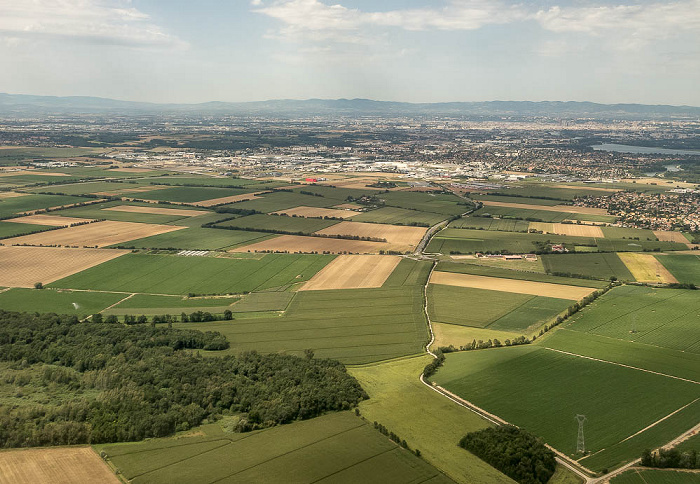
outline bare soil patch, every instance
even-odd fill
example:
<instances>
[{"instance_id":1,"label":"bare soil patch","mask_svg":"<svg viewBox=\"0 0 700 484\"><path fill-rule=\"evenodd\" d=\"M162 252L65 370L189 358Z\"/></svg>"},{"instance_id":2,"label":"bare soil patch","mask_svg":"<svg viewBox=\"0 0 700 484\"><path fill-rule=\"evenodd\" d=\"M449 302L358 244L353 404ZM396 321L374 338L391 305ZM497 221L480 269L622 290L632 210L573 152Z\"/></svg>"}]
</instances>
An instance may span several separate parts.
<instances>
[{"instance_id":1,"label":"bare soil patch","mask_svg":"<svg viewBox=\"0 0 700 484\"><path fill-rule=\"evenodd\" d=\"M71 175L65 173L51 172L45 172L37 170L20 170L18 171L4 172L0 172L0 177L12 176L25 175L34 175L54 177L67 177Z\"/></svg>"},{"instance_id":2,"label":"bare soil patch","mask_svg":"<svg viewBox=\"0 0 700 484\"><path fill-rule=\"evenodd\" d=\"M305 217L324 217L345 218L349 218L357 215L361 212L356 212L348 210L320 208L314 207L300 206L294 208L272 212L274 214L285 214L290 216Z\"/></svg>"},{"instance_id":3,"label":"bare soil patch","mask_svg":"<svg viewBox=\"0 0 700 484\"><path fill-rule=\"evenodd\" d=\"M550 206L544 205L524 204L507 202L487 201L481 201L486 206L490 206L505 207L526 209L533 210L538 210L559 212L566 213L578 213L596 215L607 215L607 211L605 209L597 208L562 205Z\"/></svg>"},{"instance_id":4,"label":"bare soil patch","mask_svg":"<svg viewBox=\"0 0 700 484\"><path fill-rule=\"evenodd\" d=\"M80 247L102 247L182 229L187 227L115 221L103 221L89 224L7 239L2 242L6 245L57 246Z\"/></svg>"},{"instance_id":5,"label":"bare soil patch","mask_svg":"<svg viewBox=\"0 0 700 484\"><path fill-rule=\"evenodd\" d=\"M378 242L317 237L283 235L277 237L241 247L231 250L231 252L259 252L263 251L299 253L363 254L377 254L382 250L392 250L392 246L386 243Z\"/></svg>"},{"instance_id":6,"label":"bare soil patch","mask_svg":"<svg viewBox=\"0 0 700 484\"><path fill-rule=\"evenodd\" d=\"M678 243L687 244L690 242L681 232L671 231L653 231L654 235L656 236L659 241L678 242Z\"/></svg>"},{"instance_id":7,"label":"bare soil patch","mask_svg":"<svg viewBox=\"0 0 700 484\"><path fill-rule=\"evenodd\" d=\"M5 199L14 198L29 195L25 193L11 192L0 192L0 200Z\"/></svg>"},{"instance_id":8,"label":"bare soil patch","mask_svg":"<svg viewBox=\"0 0 700 484\"><path fill-rule=\"evenodd\" d=\"M626 252L617 254L630 271L637 281L644 282L677 283L677 279L652 255L648 254Z\"/></svg>"},{"instance_id":9,"label":"bare soil patch","mask_svg":"<svg viewBox=\"0 0 700 484\"><path fill-rule=\"evenodd\" d=\"M54 226L63 226L80 223L90 222L92 219L70 217L65 217L52 215L36 214L37 215L32 215L5 220L9 222L41 225Z\"/></svg>"},{"instance_id":10,"label":"bare soil patch","mask_svg":"<svg viewBox=\"0 0 700 484\"><path fill-rule=\"evenodd\" d=\"M0 452L0 484L120 484L119 480L97 454L90 447L57 447L4 451Z\"/></svg>"},{"instance_id":11,"label":"bare soil patch","mask_svg":"<svg viewBox=\"0 0 700 484\"><path fill-rule=\"evenodd\" d=\"M530 222L529 229L533 229L546 233L569 236L590 237L604 238L604 235L600 227L586 225L555 223Z\"/></svg>"},{"instance_id":12,"label":"bare soil patch","mask_svg":"<svg viewBox=\"0 0 700 484\"><path fill-rule=\"evenodd\" d=\"M320 271L301 288L302 291L317 290L342 289L373 288L381 287L402 259L397 256L369 255L340 255Z\"/></svg>"},{"instance_id":13,"label":"bare soil patch","mask_svg":"<svg viewBox=\"0 0 700 484\"><path fill-rule=\"evenodd\" d=\"M120 256L130 251L124 250L102 249L80 249L37 247L18 247L0 246L0 286L7 287L33 287L36 282L50 283Z\"/></svg>"},{"instance_id":14,"label":"bare soil patch","mask_svg":"<svg viewBox=\"0 0 700 484\"><path fill-rule=\"evenodd\" d=\"M365 237L380 239L385 239L392 249L401 252L414 250L417 245L421 240L428 229L421 227L413 227L357 222L340 222L340 223L316 232L317 234L334 235L354 236Z\"/></svg>"},{"instance_id":15,"label":"bare soil patch","mask_svg":"<svg viewBox=\"0 0 700 484\"><path fill-rule=\"evenodd\" d=\"M179 216L195 216L207 214L212 212L207 211L191 210L142 206L121 205L102 209L104 210L124 212L135 213L157 214Z\"/></svg>"},{"instance_id":16,"label":"bare soil patch","mask_svg":"<svg viewBox=\"0 0 700 484\"><path fill-rule=\"evenodd\" d=\"M508 279L467 274L452 273L437 271L432 274L430 282L436 284L441 284L461 287L476 288L521 294L525 294L563 299L578 300L595 291L595 288L590 288L557 284L528 281Z\"/></svg>"},{"instance_id":17,"label":"bare soil patch","mask_svg":"<svg viewBox=\"0 0 700 484\"><path fill-rule=\"evenodd\" d=\"M253 192L255 193L244 194L205 200L193 203L192 205L203 207L209 207L222 204L233 203L244 201L253 200L259 198L257 195L265 192Z\"/></svg>"}]
</instances>

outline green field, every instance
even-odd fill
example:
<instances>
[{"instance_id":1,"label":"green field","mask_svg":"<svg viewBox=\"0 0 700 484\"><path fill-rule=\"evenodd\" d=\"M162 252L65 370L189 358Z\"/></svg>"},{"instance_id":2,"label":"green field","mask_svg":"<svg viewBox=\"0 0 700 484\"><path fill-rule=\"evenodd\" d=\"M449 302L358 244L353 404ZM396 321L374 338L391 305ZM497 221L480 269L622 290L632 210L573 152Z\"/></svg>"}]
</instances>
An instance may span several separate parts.
<instances>
[{"instance_id":1,"label":"green field","mask_svg":"<svg viewBox=\"0 0 700 484\"><path fill-rule=\"evenodd\" d=\"M52 195L27 195L18 197L4 199L0 200L0 217L5 218L20 213L36 210L89 201L88 199L70 196Z\"/></svg>"},{"instance_id":2,"label":"green field","mask_svg":"<svg viewBox=\"0 0 700 484\"><path fill-rule=\"evenodd\" d=\"M574 185L570 188L556 187L546 183L526 183L521 185L513 185L503 192L508 194L517 195L521 197L534 197L543 196L565 200L572 200L577 197L589 196L598 197L606 194L598 190L593 190L583 185L578 186ZM602 188L608 188L606 185Z\"/></svg>"},{"instance_id":3,"label":"green field","mask_svg":"<svg viewBox=\"0 0 700 484\"><path fill-rule=\"evenodd\" d=\"M240 187L251 188L257 190L263 190L284 185L283 182L259 180L247 179L231 177L219 177L215 178L207 176L198 177L189 175L181 176L171 175L162 177L150 178L148 181L152 184L179 186L225 187Z\"/></svg>"},{"instance_id":4,"label":"green field","mask_svg":"<svg viewBox=\"0 0 700 484\"><path fill-rule=\"evenodd\" d=\"M586 415L586 447L591 452L601 452L595 456L601 460L612 446L700 397L700 388L695 384L633 369L554 352L538 346L523 346L448 354L446 363L433 378L438 384L508 421L544 438L547 443L568 454L574 454L576 447L577 424L575 418L578 413ZM612 464L637 458L644 447L632 446ZM688 429L697 423L696 416L687 412L680 423ZM600 467L590 464L594 471L613 466L609 462ZM665 441L657 439L644 445L663 445ZM665 420L651 429L664 429L667 424Z\"/></svg>"},{"instance_id":5,"label":"green field","mask_svg":"<svg viewBox=\"0 0 700 484\"><path fill-rule=\"evenodd\" d=\"M478 484L514 483L509 478L470 453L459 449L458 442L466 433L486 428L489 424L474 413L458 405L422 384L418 378L424 367L431 359L428 355L361 367L353 367L348 370L369 394L370 399L360 403L359 407L364 418L381 423L407 441L412 448L418 448L426 460L440 469L457 482L464 484Z\"/></svg>"},{"instance_id":6,"label":"green field","mask_svg":"<svg viewBox=\"0 0 700 484\"><path fill-rule=\"evenodd\" d=\"M432 265L430 261L419 261L411 259L402 259L383 285L384 288L392 287L411 286L424 286L427 282Z\"/></svg>"},{"instance_id":7,"label":"green field","mask_svg":"<svg viewBox=\"0 0 700 484\"><path fill-rule=\"evenodd\" d=\"M484 217L471 216L469 217L464 217L454 221L449 224L449 228L463 228L468 229L501 231L518 232L527 232L529 227L529 222L520 220Z\"/></svg>"},{"instance_id":8,"label":"green field","mask_svg":"<svg viewBox=\"0 0 700 484\"><path fill-rule=\"evenodd\" d=\"M383 207L378 209L364 212L359 215L352 217L352 221L359 222L368 222L401 225L409 225L413 223L420 224L424 224L430 226L434 225L448 218L443 215L415 210L411 210L395 207Z\"/></svg>"},{"instance_id":9,"label":"green field","mask_svg":"<svg viewBox=\"0 0 700 484\"><path fill-rule=\"evenodd\" d=\"M428 304L431 320L446 323L511 332L523 332L529 328L541 325L553 318L573 303L567 300L497 291L449 286L437 284L431 284L428 289Z\"/></svg>"},{"instance_id":10,"label":"green field","mask_svg":"<svg viewBox=\"0 0 700 484\"><path fill-rule=\"evenodd\" d=\"M445 254L456 253L469 254L479 252L492 252L497 253L504 252L524 254L534 252L537 248L534 242L564 243L571 250L576 244L595 245L595 239L586 237L572 237L550 234L546 235L538 234L448 228L441 231L432 239L427 248L427 252L439 252Z\"/></svg>"},{"instance_id":11,"label":"green field","mask_svg":"<svg viewBox=\"0 0 700 484\"><path fill-rule=\"evenodd\" d=\"M176 249L209 250L227 249L264 240L276 235L267 233L207 228L196 226L185 229L125 242L117 245L132 248L161 249ZM193 217L192 224L196 223Z\"/></svg>"},{"instance_id":12,"label":"green field","mask_svg":"<svg viewBox=\"0 0 700 484\"><path fill-rule=\"evenodd\" d=\"M280 191L262 195L253 200L238 202L226 206L231 208L240 209L255 210L266 213L302 206L321 207L329 207L343 202L338 200L291 192Z\"/></svg>"},{"instance_id":13,"label":"green field","mask_svg":"<svg viewBox=\"0 0 700 484\"><path fill-rule=\"evenodd\" d=\"M241 229L260 230L260 229L284 232L289 232L309 234L337 224L338 220L328 220L312 218L295 217L276 215L256 214L217 224L217 226L224 227L235 227Z\"/></svg>"},{"instance_id":14,"label":"green field","mask_svg":"<svg viewBox=\"0 0 700 484\"><path fill-rule=\"evenodd\" d=\"M154 208L171 208L179 210L186 210L191 208L186 206L174 207L153 206L153 204L145 203L117 201L99 203L88 206L71 208L56 212L55 214L68 217L77 217L142 223L163 224L173 223L176 225L184 225L180 222L190 222L190 219L198 221L197 226L203 223L201 216L191 217L186 217L182 215L160 214L138 213L107 210L107 208L126 205L131 206L144 206ZM226 215L212 213L218 219L222 219ZM200 208L192 208L192 210L205 210Z\"/></svg>"},{"instance_id":15,"label":"green field","mask_svg":"<svg viewBox=\"0 0 700 484\"><path fill-rule=\"evenodd\" d=\"M549 222L561 222L565 220L579 220L583 221L613 223L616 219L616 216L606 215L583 214L572 212L560 212L551 210L547 210L547 206L542 206L542 209L535 209L512 207L485 206L475 212L474 215L484 215L497 216L507 219L516 219L524 221L530 219L534 221ZM530 203L525 201L517 202L515 198L506 200L510 203Z\"/></svg>"},{"instance_id":16,"label":"green field","mask_svg":"<svg viewBox=\"0 0 700 484\"><path fill-rule=\"evenodd\" d=\"M222 483L247 482L304 483L347 483L366 482L446 484L453 482L423 460L395 444L365 421L346 411L264 430L241 434L225 432L218 424L205 425L190 437L159 439L137 443L96 446L98 451L104 450L111 461L129 481L135 483Z\"/></svg>"},{"instance_id":17,"label":"green field","mask_svg":"<svg viewBox=\"0 0 700 484\"><path fill-rule=\"evenodd\" d=\"M56 158L82 156L103 152L101 149L89 148L57 148L53 147L49 148L41 147L18 147L14 148L7 148L0 150L0 165L16 165L19 161L26 160L32 160L42 158Z\"/></svg>"},{"instance_id":18,"label":"green field","mask_svg":"<svg viewBox=\"0 0 700 484\"><path fill-rule=\"evenodd\" d=\"M673 274L680 283L691 283L700 286L700 255L686 254L688 255L656 255L657 260Z\"/></svg>"},{"instance_id":19,"label":"green field","mask_svg":"<svg viewBox=\"0 0 700 484\"><path fill-rule=\"evenodd\" d=\"M567 202L563 200L552 200L537 198L523 197L503 195L480 195L474 195L474 198L480 201L489 201L521 204L534 205L539 205L543 206L543 211L548 206L565 205Z\"/></svg>"},{"instance_id":20,"label":"green field","mask_svg":"<svg viewBox=\"0 0 700 484\"><path fill-rule=\"evenodd\" d=\"M121 294L75 291L60 291L49 289L38 290L34 289L14 288L0 293L0 308L9 311L17 311L65 314L88 315L99 312L111 305L116 303L125 298L128 294Z\"/></svg>"},{"instance_id":21,"label":"green field","mask_svg":"<svg viewBox=\"0 0 700 484\"><path fill-rule=\"evenodd\" d=\"M615 277L620 280L633 281L635 280L630 271L615 253L590 253L582 254L554 254L541 256L546 271L550 273L573 274L581 275L601 279L610 279L610 277Z\"/></svg>"},{"instance_id":22,"label":"green field","mask_svg":"<svg viewBox=\"0 0 700 484\"><path fill-rule=\"evenodd\" d=\"M623 473L611 480L611 484L700 484L700 473L696 473L680 471L676 471L668 469L661 470L647 469L634 469Z\"/></svg>"},{"instance_id":23,"label":"green field","mask_svg":"<svg viewBox=\"0 0 700 484\"><path fill-rule=\"evenodd\" d=\"M45 230L53 229L56 227L50 226L21 223L6 221L0 221L0 239L5 238L28 234Z\"/></svg>"},{"instance_id":24,"label":"green field","mask_svg":"<svg viewBox=\"0 0 700 484\"><path fill-rule=\"evenodd\" d=\"M98 181L75 183L71 183L69 178L66 184L54 185L48 188L44 186L32 188L28 191L38 192L49 191L59 193L66 195L76 195L91 194L99 192L107 192L122 193L126 196L131 195L126 190L148 186L148 180L130 181L126 182L112 181ZM63 181L62 177L61 179L54 181ZM131 196L137 196L134 192Z\"/></svg>"},{"instance_id":25,"label":"green field","mask_svg":"<svg viewBox=\"0 0 700 484\"><path fill-rule=\"evenodd\" d=\"M556 276L535 272L514 270L498 267L491 267L474 264L471 259L467 262L462 263L456 262L439 262L436 270L448 272L471 274L511 279L570 285L584 287L599 288L603 288L607 286L609 282L596 280ZM536 265L527 261L525 264ZM506 264L512 263L509 260Z\"/></svg>"},{"instance_id":26,"label":"green field","mask_svg":"<svg viewBox=\"0 0 700 484\"><path fill-rule=\"evenodd\" d=\"M231 344L230 352L253 350L264 352L284 351L291 354L301 355L305 349L313 349L317 357L333 358L349 364L359 364L419 353L428 339L428 331L422 307L422 287L396 287L394 288L311 291L299 292L292 301L283 317L243 319L227 322L180 324L175 327L219 331L227 337Z\"/></svg>"},{"instance_id":27,"label":"green field","mask_svg":"<svg viewBox=\"0 0 700 484\"><path fill-rule=\"evenodd\" d=\"M241 297L194 297L192 298L180 296L166 296L142 294L136 294L131 297L123 301L115 307L120 309L143 308L171 308L175 309L184 308L213 307L211 306L227 307L239 301Z\"/></svg>"},{"instance_id":28,"label":"green field","mask_svg":"<svg viewBox=\"0 0 700 484\"><path fill-rule=\"evenodd\" d=\"M658 240L653 231L646 229L642 229L619 227L602 227L601 229L606 238L619 239L638 239L644 241L654 241Z\"/></svg>"},{"instance_id":29,"label":"green field","mask_svg":"<svg viewBox=\"0 0 700 484\"><path fill-rule=\"evenodd\" d=\"M135 254L128 254L52 283L52 287L161 294L185 295L190 293L201 294L223 294L249 292L277 288L283 288L293 283L306 281L334 258L332 256L312 255L268 254L258 259L241 259Z\"/></svg>"},{"instance_id":30,"label":"green field","mask_svg":"<svg viewBox=\"0 0 700 484\"><path fill-rule=\"evenodd\" d=\"M210 187L173 187L171 188L155 189L152 191L133 194L134 198L149 200L167 201L189 203L249 193L252 190L242 189L216 188Z\"/></svg>"},{"instance_id":31,"label":"green field","mask_svg":"<svg viewBox=\"0 0 700 484\"><path fill-rule=\"evenodd\" d=\"M466 212L471 209L471 204L452 194L435 194L415 192L394 191L377 195L388 206L398 207L413 210L436 213L444 215L458 215Z\"/></svg>"},{"instance_id":32,"label":"green field","mask_svg":"<svg viewBox=\"0 0 700 484\"><path fill-rule=\"evenodd\" d=\"M681 243L649 240L643 239L638 240L598 238L596 239L598 250L605 252L644 251L664 251L687 250L687 245Z\"/></svg>"}]
</instances>

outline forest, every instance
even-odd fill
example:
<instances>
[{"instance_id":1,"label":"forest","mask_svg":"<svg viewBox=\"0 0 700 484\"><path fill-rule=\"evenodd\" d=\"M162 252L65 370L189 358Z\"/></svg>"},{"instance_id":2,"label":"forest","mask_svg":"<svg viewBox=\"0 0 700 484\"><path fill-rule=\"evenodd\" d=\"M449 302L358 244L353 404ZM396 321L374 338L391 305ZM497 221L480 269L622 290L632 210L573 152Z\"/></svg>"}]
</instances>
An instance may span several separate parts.
<instances>
[{"instance_id":1,"label":"forest","mask_svg":"<svg viewBox=\"0 0 700 484\"><path fill-rule=\"evenodd\" d=\"M264 355L249 351L237 356L202 356L198 350L227 348L229 344L220 333L155 327L83 322L72 316L42 315L0 311L0 389L15 388L19 397L23 388L37 387L57 397L43 402L32 402L18 397L9 405L0 405L0 447L13 447L135 441L151 437L163 437L224 416L237 417L236 431L248 431L315 417L326 412L352 408L368 396L340 362L313 358L313 351L307 351L305 358L279 354Z\"/></svg>"}]
</instances>

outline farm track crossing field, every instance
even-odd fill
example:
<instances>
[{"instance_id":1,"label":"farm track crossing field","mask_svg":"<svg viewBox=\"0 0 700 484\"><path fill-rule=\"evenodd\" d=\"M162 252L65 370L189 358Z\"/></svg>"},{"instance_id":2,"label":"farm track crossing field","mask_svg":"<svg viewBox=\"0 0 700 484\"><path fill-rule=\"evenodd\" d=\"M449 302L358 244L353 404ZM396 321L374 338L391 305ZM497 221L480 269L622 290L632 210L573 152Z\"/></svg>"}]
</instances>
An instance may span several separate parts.
<instances>
[{"instance_id":1,"label":"farm track crossing field","mask_svg":"<svg viewBox=\"0 0 700 484\"><path fill-rule=\"evenodd\" d=\"M165 208L154 206L123 205L118 205L112 207L104 208L104 210L133 213L141 213L161 215L171 215L181 217L189 217L208 214L212 212L207 211Z\"/></svg>"},{"instance_id":2,"label":"farm track crossing field","mask_svg":"<svg viewBox=\"0 0 700 484\"><path fill-rule=\"evenodd\" d=\"M317 231L316 234L331 235L356 236L366 238L385 239L387 243L392 246L392 250L401 251L409 251L414 249L418 245L428 229L419 227L411 227L372 223L350 222L341 222L327 228Z\"/></svg>"},{"instance_id":3,"label":"farm track crossing field","mask_svg":"<svg viewBox=\"0 0 700 484\"><path fill-rule=\"evenodd\" d=\"M275 236L271 234L259 232L204 228L196 226L162 234L133 240L121 245L138 248L157 249L178 249L209 250L226 249L269 239ZM198 217L190 219L194 222Z\"/></svg>"},{"instance_id":4,"label":"farm track crossing field","mask_svg":"<svg viewBox=\"0 0 700 484\"><path fill-rule=\"evenodd\" d=\"M292 283L305 282L332 260L332 256L314 255L269 254L259 259L237 259L202 257L186 257L165 255L129 254L122 260L115 260L56 282L54 287L163 294L223 294L248 292L285 287ZM103 277L107 273L111 277Z\"/></svg>"},{"instance_id":5,"label":"farm track crossing field","mask_svg":"<svg viewBox=\"0 0 700 484\"><path fill-rule=\"evenodd\" d=\"M114 307L118 309L147 308L168 308L172 309L205 307L205 306L226 308L242 299L238 296L233 297L227 296L223 297L219 296L211 297L192 297L172 296L141 294L134 294Z\"/></svg>"},{"instance_id":6,"label":"farm track crossing field","mask_svg":"<svg viewBox=\"0 0 700 484\"><path fill-rule=\"evenodd\" d=\"M294 253L361 254L377 254L381 251L385 251L394 250L393 246L384 242L378 242L343 239L338 239L330 237L320 237L285 235L282 235L248 245L243 245L233 250L236 252L285 252Z\"/></svg>"},{"instance_id":7,"label":"farm track crossing field","mask_svg":"<svg viewBox=\"0 0 700 484\"><path fill-rule=\"evenodd\" d=\"M611 480L611 484L700 484L700 473L684 471L678 471L670 469L644 469L640 468L627 471Z\"/></svg>"},{"instance_id":8,"label":"farm track crossing field","mask_svg":"<svg viewBox=\"0 0 700 484\"><path fill-rule=\"evenodd\" d=\"M435 271L431 277L431 283L463 287L493 290L506 292L572 300L578 300L597 290L593 288L522 280L515 280L477 275Z\"/></svg>"},{"instance_id":9,"label":"farm track crossing field","mask_svg":"<svg viewBox=\"0 0 700 484\"><path fill-rule=\"evenodd\" d=\"M649 282L672 283L678 282L674 276L651 254L629 253L620 253L618 255L623 262L628 268L636 280L640 282Z\"/></svg>"},{"instance_id":10,"label":"farm track crossing field","mask_svg":"<svg viewBox=\"0 0 700 484\"><path fill-rule=\"evenodd\" d=\"M149 236L156 235L183 229L184 227L169 225L161 225L111 221L102 221L83 225L59 229L41 233L5 239L4 243L8 245L58 246L103 247Z\"/></svg>"},{"instance_id":11,"label":"farm track crossing field","mask_svg":"<svg viewBox=\"0 0 700 484\"><path fill-rule=\"evenodd\" d=\"M360 215L360 212L348 210L332 209L317 207L300 206L289 209L270 213L280 215L285 214L291 217L293 216L309 218L320 218L324 217L339 218L351 218Z\"/></svg>"},{"instance_id":12,"label":"farm track crossing field","mask_svg":"<svg viewBox=\"0 0 700 484\"><path fill-rule=\"evenodd\" d=\"M0 451L0 484L91 484L95 483L108 484L117 484L121 482L95 452L90 447L57 447L46 448Z\"/></svg>"},{"instance_id":13,"label":"farm track crossing field","mask_svg":"<svg viewBox=\"0 0 700 484\"><path fill-rule=\"evenodd\" d=\"M396 256L362 255L340 255L300 288L301 291L317 290L373 288L381 287L400 262L400 258Z\"/></svg>"},{"instance_id":14,"label":"farm track crossing field","mask_svg":"<svg viewBox=\"0 0 700 484\"><path fill-rule=\"evenodd\" d=\"M600 238L604 237L603 231L598 227L589 225L577 224L531 222L530 222L529 226L529 230L541 231L546 234L552 234L572 236L583 237L591 237Z\"/></svg>"},{"instance_id":15,"label":"farm track crossing field","mask_svg":"<svg viewBox=\"0 0 700 484\"><path fill-rule=\"evenodd\" d=\"M0 308L9 311L32 312L66 314L74 314L79 316L95 314L125 298L126 294L120 294L100 292L72 291L59 291L47 289L41 290L21 288L14 288L0 293Z\"/></svg>"},{"instance_id":16,"label":"farm track crossing field","mask_svg":"<svg viewBox=\"0 0 700 484\"><path fill-rule=\"evenodd\" d=\"M431 212L427 212L415 210L411 210L395 207L386 207L359 213L352 221L361 222L366 222L401 225L409 225L413 223L425 224L431 226L436 224L447 218L445 215L436 214Z\"/></svg>"},{"instance_id":17,"label":"farm track crossing field","mask_svg":"<svg viewBox=\"0 0 700 484\"><path fill-rule=\"evenodd\" d=\"M239 229L254 230L274 231L309 234L334 225L339 222L336 220L329 220L278 215L253 214L249 216L241 217L228 221L217 224L218 227L234 227Z\"/></svg>"},{"instance_id":18,"label":"farm track crossing field","mask_svg":"<svg viewBox=\"0 0 700 484\"><path fill-rule=\"evenodd\" d=\"M260 482L306 484L354 483L359 482L397 484L407 483L448 484L453 482L427 463L388 439L363 420L347 412L341 412L245 434L232 434L213 429L216 424L205 426L203 436L174 439L160 439L139 443L101 446L129 481L134 483L165 484Z\"/></svg>"},{"instance_id":19,"label":"farm track crossing field","mask_svg":"<svg viewBox=\"0 0 700 484\"><path fill-rule=\"evenodd\" d=\"M0 251L0 287L21 287L32 288L37 281L46 284L71 275L126 254L128 251L100 249L79 249L57 248L27 247L15 247L1 246Z\"/></svg>"},{"instance_id":20,"label":"farm track crossing field","mask_svg":"<svg viewBox=\"0 0 700 484\"><path fill-rule=\"evenodd\" d=\"M546 271L550 273L567 274L573 274L580 275L602 279L610 279L610 277L614 277L620 280L635 281L632 274L616 253L588 253L582 254L558 254L546 255L540 256Z\"/></svg>"},{"instance_id":21,"label":"farm track crossing field","mask_svg":"<svg viewBox=\"0 0 700 484\"><path fill-rule=\"evenodd\" d=\"M433 379L443 387L508 421L540 436L548 443L568 454L574 454L576 447L577 424L574 417L578 414L586 414L586 447L601 456L612 446L700 397L700 386L695 384L637 370L554 352L537 346L528 345L516 347L448 354L446 362ZM614 464L637 458L644 447L631 446ZM681 423L687 430L697 423L695 415L685 413ZM664 421L652 429L665 427ZM666 441L653 441L657 447ZM594 466L592 470L599 470L603 467Z\"/></svg>"},{"instance_id":22,"label":"farm track crossing field","mask_svg":"<svg viewBox=\"0 0 700 484\"><path fill-rule=\"evenodd\" d=\"M565 324L566 328L577 331L646 344L693 353L700 353L700 335L697 330L697 322L700 315L700 295L697 291L687 290L659 289L635 286L623 286L612 290L583 311L578 313Z\"/></svg>"},{"instance_id":23,"label":"farm track crossing field","mask_svg":"<svg viewBox=\"0 0 700 484\"><path fill-rule=\"evenodd\" d=\"M657 255L656 257L663 265L681 283L693 283L700 287L700 255L689 254L677 255L668 255Z\"/></svg>"},{"instance_id":24,"label":"farm track crossing field","mask_svg":"<svg viewBox=\"0 0 700 484\"><path fill-rule=\"evenodd\" d=\"M232 346L227 352L236 353L249 350L255 350L266 353L283 351L296 355L303 355L305 348L314 350L316 357L337 359L347 364L360 364L420 353L429 337L423 309L422 286L372 289L306 291L297 293L283 317L247 319L208 323L179 323L174 327L210 331L219 331L227 337Z\"/></svg>"},{"instance_id":25,"label":"farm track crossing field","mask_svg":"<svg viewBox=\"0 0 700 484\"><path fill-rule=\"evenodd\" d=\"M92 219L65 217L53 215L38 214L36 215L31 215L7 220L6 222L17 223L31 224L49 226L65 226L78 223L90 222Z\"/></svg>"}]
</instances>

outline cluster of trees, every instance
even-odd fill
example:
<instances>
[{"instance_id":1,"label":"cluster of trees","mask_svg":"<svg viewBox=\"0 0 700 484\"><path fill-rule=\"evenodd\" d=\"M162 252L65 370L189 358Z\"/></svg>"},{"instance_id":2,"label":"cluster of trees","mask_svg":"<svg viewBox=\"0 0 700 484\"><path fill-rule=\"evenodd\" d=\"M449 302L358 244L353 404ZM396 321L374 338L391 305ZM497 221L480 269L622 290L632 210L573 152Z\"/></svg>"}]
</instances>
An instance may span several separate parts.
<instances>
[{"instance_id":1,"label":"cluster of trees","mask_svg":"<svg viewBox=\"0 0 700 484\"><path fill-rule=\"evenodd\" d=\"M367 396L358 383L339 362L324 359L304 358L278 354L266 355L250 352L238 356L204 357L191 351L229 344L220 333L82 322L75 317L51 315L33 315L0 311L0 361L11 362L4 371L2 383L13 382L12 374L37 369L34 373L44 375L33 384L50 387L54 396L48 404L0 406L0 447L13 447L133 441L151 437L161 437L216 419L222 415L241 415L237 430L247 431L314 417L326 412L351 408Z\"/></svg>"},{"instance_id":2,"label":"cluster of trees","mask_svg":"<svg viewBox=\"0 0 700 484\"><path fill-rule=\"evenodd\" d=\"M444 364L445 357L440 348L435 353L436 357L428 364L424 367L423 374L424 378L428 378L435 374L440 367Z\"/></svg>"},{"instance_id":3,"label":"cluster of trees","mask_svg":"<svg viewBox=\"0 0 700 484\"><path fill-rule=\"evenodd\" d=\"M440 347L439 350L443 353L447 353L459 351L468 351L478 349L485 349L494 347L513 346L528 344L532 341L524 336L519 336L512 340L506 339L502 342L496 338L485 341L481 340L474 340L470 343L463 345L458 348L453 345L445 347Z\"/></svg>"},{"instance_id":4,"label":"cluster of trees","mask_svg":"<svg viewBox=\"0 0 700 484\"><path fill-rule=\"evenodd\" d=\"M682 451L674 448L675 449L661 449L657 452L652 453L649 449L643 451L641 458L641 464L646 467L663 468L699 469L700 469L700 453L694 449Z\"/></svg>"},{"instance_id":5,"label":"cluster of trees","mask_svg":"<svg viewBox=\"0 0 700 484\"><path fill-rule=\"evenodd\" d=\"M544 484L551 478L555 471L556 465L555 454L547 448L542 440L514 426L502 426L469 433L461 439L459 445L521 484Z\"/></svg>"}]
</instances>

